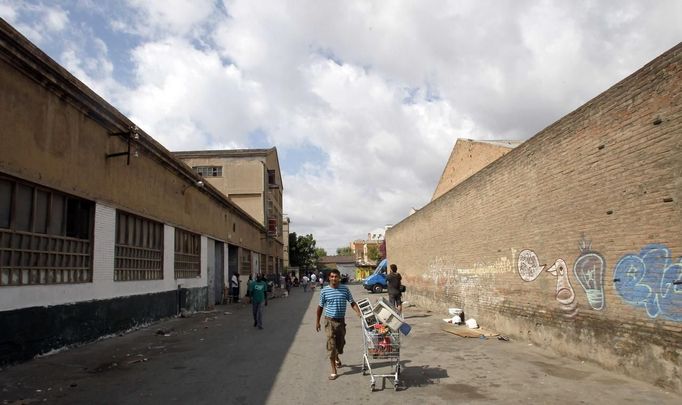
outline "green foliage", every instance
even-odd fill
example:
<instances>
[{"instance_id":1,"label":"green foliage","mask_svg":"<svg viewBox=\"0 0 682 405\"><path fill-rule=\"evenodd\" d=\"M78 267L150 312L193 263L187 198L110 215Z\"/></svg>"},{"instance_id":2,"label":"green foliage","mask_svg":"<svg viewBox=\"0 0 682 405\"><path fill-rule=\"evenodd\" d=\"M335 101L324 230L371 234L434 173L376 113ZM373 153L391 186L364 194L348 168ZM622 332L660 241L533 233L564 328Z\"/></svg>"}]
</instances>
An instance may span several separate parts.
<instances>
[{"instance_id":1,"label":"green foliage","mask_svg":"<svg viewBox=\"0 0 682 405\"><path fill-rule=\"evenodd\" d=\"M315 250L315 254L318 259L322 257L327 256L327 253L325 249L323 248L316 248Z\"/></svg>"},{"instance_id":2,"label":"green foliage","mask_svg":"<svg viewBox=\"0 0 682 405\"><path fill-rule=\"evenodd\" d=\"M349 247L339 247L341 248L337 248L336 253L340 256L352 256L352 249Z\"/></svg>"},{"instance_id":3,"label":"green foliage","mask_svg":"<svg viewBox=\"0 0 682 405\"><path fill-rule=\"evenodd\" d=\"M382 257L378 247L375 245L369 245L367 249L367 256L370 260L375 261L380 261Z\"/></svg>"},{"instance_id":4,"label":"green foliage","mask_svg":"<svg viewBox=\"0 0 682 405\"><path fill-rule=\"evenodd\" d=\"M310 234L303 236L297 236L295 232L289 234L289 250L290 262L292 266L297 266L306 271L312 270L316 267L318 258L317 254L319 250L315 247L316 243L312 234ZM324 252L324 249L318 249L321 250Z\"/></svg>"}]
</instances>

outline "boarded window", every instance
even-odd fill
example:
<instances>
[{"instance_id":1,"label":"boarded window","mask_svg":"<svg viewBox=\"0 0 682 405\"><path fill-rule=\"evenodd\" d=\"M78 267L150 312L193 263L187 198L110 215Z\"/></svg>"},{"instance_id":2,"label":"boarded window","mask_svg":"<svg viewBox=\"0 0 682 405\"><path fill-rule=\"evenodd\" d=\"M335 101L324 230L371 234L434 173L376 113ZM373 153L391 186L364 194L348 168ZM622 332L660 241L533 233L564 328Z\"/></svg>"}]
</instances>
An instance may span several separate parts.
<instances>
[{"instance_id":1,"label":"boarded window","mask_svg":"<svg viewBox=\"0 0 682 405\"><path fill-rule=\"evenodd\" d=\"M121 211L117 211L116 224L115 261L114 280L119 281L158 280L163 279L163 224L145 218Z\"/></svg>"},{"instance_id":2,"label":"boarded window","mask_svg":"<svg viewBox=\"0 0 682 405\"><path fill-rule=\"evenodd\" d=\"M200 235L196 234L176 228L175 233L175 279L190 278L197 278L201 276L200 261Z\"/></svg>"},{"instance_id":3,"label":"boarded window","mask_svg":"<svg viewBox=\"0 0 682 405\"><path fill-rule=\"evenodd\" d=\"M68 196L59 192L15 179L2 176L0 180L0 286L81 283L92 281L92 232L91 225L95 207L92 202L75 197ZM77 203L78 208L66 213L63 202L67 198ZM75 234L66 234L65 229L79 222L80 233Z\"/></svg>"}]
</instances>

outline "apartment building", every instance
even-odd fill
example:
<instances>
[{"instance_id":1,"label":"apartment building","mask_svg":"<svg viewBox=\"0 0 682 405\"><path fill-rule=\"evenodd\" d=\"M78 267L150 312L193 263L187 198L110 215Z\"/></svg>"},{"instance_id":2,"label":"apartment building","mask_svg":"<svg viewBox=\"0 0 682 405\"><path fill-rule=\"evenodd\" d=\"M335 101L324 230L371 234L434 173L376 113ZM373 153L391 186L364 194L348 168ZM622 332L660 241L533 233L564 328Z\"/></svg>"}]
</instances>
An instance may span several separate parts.
<instances>
[{"instance_id":1,"label":"apartment building","mask_svg":"<svg viewBox=\"0 0 682 405\"><path fill-rule=\"evenodd\" d=\"M262 240L261 254L253 253L254 270L270 275L283 272L284 266L283 203L283 186L277 151L275 147L267 149L218 150L184 151L174 152L174 156L188 165L202 178L221 192L267 229L267 236Z\"/></svg>"}]
</instances>

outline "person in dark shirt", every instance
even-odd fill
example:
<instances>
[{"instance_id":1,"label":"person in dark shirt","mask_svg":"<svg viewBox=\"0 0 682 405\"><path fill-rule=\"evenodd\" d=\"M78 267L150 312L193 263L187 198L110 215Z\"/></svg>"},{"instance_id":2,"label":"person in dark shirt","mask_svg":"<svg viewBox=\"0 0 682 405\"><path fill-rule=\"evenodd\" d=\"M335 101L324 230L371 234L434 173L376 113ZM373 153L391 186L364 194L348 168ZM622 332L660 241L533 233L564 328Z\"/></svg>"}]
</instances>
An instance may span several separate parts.
<instances>
[{"instance_id":1,"label":"person in dark shirt","mask_svg":"<svg viewBox=\"0 0 682 405\"><path fill-rule=\"evenodd\" d=\"M390 304L395 308L400 315L402 312L402 305L401 282L402 278L400 274L397 270L397 266L395 264L391 264L390 267L391 271L387 278L388 291L389 299Z\"/></svg>"}]
</instances>

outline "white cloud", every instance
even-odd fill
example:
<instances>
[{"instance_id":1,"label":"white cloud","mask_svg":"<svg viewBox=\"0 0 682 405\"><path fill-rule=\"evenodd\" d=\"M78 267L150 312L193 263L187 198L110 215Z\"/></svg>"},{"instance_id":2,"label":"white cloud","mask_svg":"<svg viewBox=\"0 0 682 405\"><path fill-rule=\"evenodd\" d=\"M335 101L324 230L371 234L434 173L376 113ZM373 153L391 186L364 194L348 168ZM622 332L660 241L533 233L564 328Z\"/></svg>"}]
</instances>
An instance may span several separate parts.
<instances>
[{"instance_id":1,"label":"white cloud","mask_svg":"<svg viewBox=\"0 0 682 405\"><path fill-rule=\"evenodd\" d=\"M267 107L263 101L259 84L245 79L235 65L225 65L216 52L198 50L185 41L175 38L164 41L148 43L133 51L133 60L136 66L136 81L138 86L130 91L126 103L135 122L171 150L209 148L221 145L236 147L246 147L249 132L258 128Z\"/></svg>"},{"instance_id":2,"label":"white cloud","mask_svg":"<svg viewBox=\"0 0 682 405\"><path fill-rule=\"evenodd\" d=\"M428 202L456 139L525 139L612 85L675 44L682 38L682 1L666 0L646 4L636 0L576 2L464 0L455 2L419 1L224 0L144 1L111 4L80 0L79 14L73 12L74 4L46 7L39 1L24 2L0 0L0 13L38 44L61 46L60 61L170 150L253 146L254 133L263 134L267 143L278 147L284 172L285 210L291 217L291 230L300 234L313 233L321 246L331 252L379 226L403 220L409 209ZM89 12L105 17L117 38L93 35L86 20L68 21ZM124 84L112 79L122 61L128 61L131 81ZM125 57L112 57L125 43L129 48ZM295 162L283 160L283 155L294 156ZM314 156L305 155L311 151L325 152Z\"/></svg>"},{"instance_id":3,"label":"white cloud","mask_svg":"<svg viewBox=\"0 0 682 405\"><path fill-rule=\"evenodd\" d=\"M121 29L139 34L148 37L162 37L169 34L180 36L191 34L196 31L202 31L201 25L213 14L217 12L214 0L168 0L160 1L138 0L127 0L133 12L127 15L127 20L115 20L114 25Z\"/></svg>"},{"instance_id":4,"label":"white cloud","mask_svg":"<svg viewBox=\"0 0 682 405\"><path fill-rule=\"evenodd\" d=\"M13 24L15 27L32 41L40 45L44 42L46 36L57 35L64 30L69 21L68 13L58 6L45 5L41 3L33 4L34 3L15 0L2 0L0 3L0 17Z\"/></svg>"}]
</instances>

